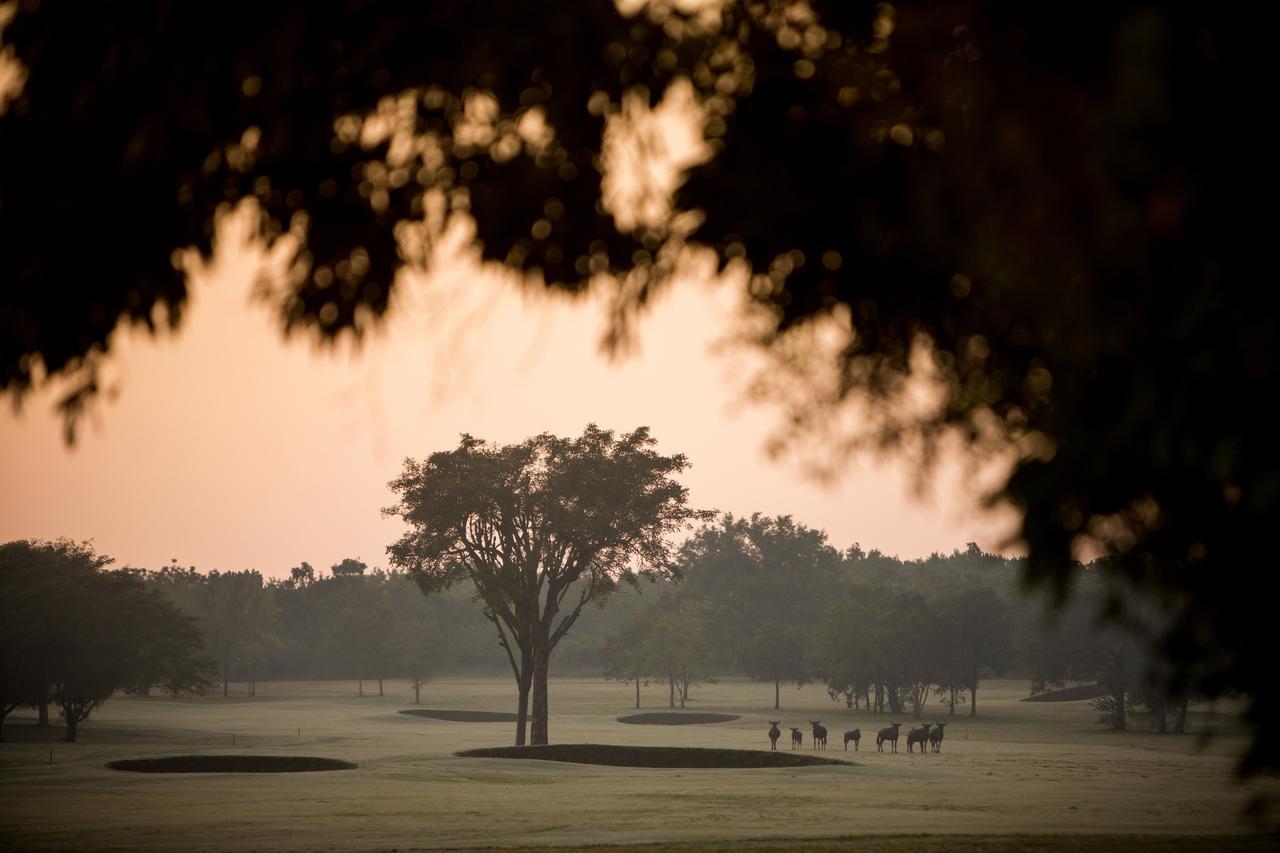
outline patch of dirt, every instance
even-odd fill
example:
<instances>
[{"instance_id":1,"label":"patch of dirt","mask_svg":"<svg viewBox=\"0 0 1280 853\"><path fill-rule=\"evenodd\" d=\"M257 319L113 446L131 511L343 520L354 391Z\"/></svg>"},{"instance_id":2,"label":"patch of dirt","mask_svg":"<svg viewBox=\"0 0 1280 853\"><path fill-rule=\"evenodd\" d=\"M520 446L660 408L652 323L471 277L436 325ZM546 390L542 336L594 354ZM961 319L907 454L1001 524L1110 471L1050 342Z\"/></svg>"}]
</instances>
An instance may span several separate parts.
<instances>
[{"instance_id":1,"label":"patch of dirt","mask_svg":"<svg viewBox=\"0 0 1280 853\"><path fill-rule=\"evenodd\" d=\"M460 710L416 709L401 710L400 714L453 722L485 723L516 722L518 718L516 713Z\"/></svg>"},{"instance_id":2,"label":"patch of dirt","mask_svg":"<svg viewBox=\"0 0 1280 853\"><path fill-rule=\"evenodd\" d=\"M144 759L125 759L108 762L105 766L112 770L152 773L280 773L325 771L355 769L357 764L330 758L299 756L202 755L182 755Z\"/></svg>"},{"instance_id":3,"label":"patch of dirt","mask_svg":"<svg viewBox=\"0 0 1280 853\"><path fill-rule=\"evenodd\" d=\"M454 754L461 757L505 758L630 767L679 768L755 768L825 765L851 765L846 761L784 751L667 747L622 746L597 744L557 744L551 745L488 748L465 750Z\"/></svg>"}]
</instances>

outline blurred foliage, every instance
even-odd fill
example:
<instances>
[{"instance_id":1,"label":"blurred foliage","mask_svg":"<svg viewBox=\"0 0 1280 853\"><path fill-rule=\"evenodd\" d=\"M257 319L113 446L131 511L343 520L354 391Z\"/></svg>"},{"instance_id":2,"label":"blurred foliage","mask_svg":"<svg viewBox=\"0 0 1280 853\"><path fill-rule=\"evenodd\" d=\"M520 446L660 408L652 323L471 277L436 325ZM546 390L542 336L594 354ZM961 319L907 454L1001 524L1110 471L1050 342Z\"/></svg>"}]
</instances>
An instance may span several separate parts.
<instances>
[{"instance_id":1,"label":"blurred foliage","mask_svg":"<svg viewBox=\"0 0 1280 853\"><path fill-rule=\"evenodd\" d=\"M1269 647L1270 581L1258 566L1280 492L1274 424L1257 412L1276 383L1277 296L1242 269L1255 241L1242 196L1259 182L1247 130L1261 98L1251 15L1193 4L957 2L798 2L672 3L565 3L443 2L411 7L370 2L74 5L23 1L2 32L22 85L0 107L0 248L7 260L0 299L0 384L17 396L44 372L79 378L64 404L70 422L99 387L94 367L118 321L177 322L187 294L171 253L189 245L209 255L216 212L243 198L257 199L262 235L302 241L284 281L265 288L286 328L359 335L387 309L400 265L425 266L450 215L473 217L482 256L571 292L604 275L621 283L620 317L645 301L691 246L713 248L722 264L749 270L750 292L767 313L761 338L788 356L786 333L829 317L837 333L824 384L792 380L823 375L780 360L771 390L792 402L798 431L830 424L833 408L852 396L894 401L922 367L942 391L934 407L905 417L882 405L877 438L889 442L959 431L975 449L1015 453L1014 470L995 496L1022 511L1029 577L1066 591L1077 547L1113 553L1109 573L1149 595L1166 616L1152 642L1167 659L1170 690L1250 695L1257 738L1247 769L1280 763ZM691 169L668 204L643 180L631 215L607 197L606 126L626 126L629 99L655 104L674 81L686 81L700 107L707 159ZM641 137L634 154L643 164L662 142Z\"/></svg>"}]
</instances>

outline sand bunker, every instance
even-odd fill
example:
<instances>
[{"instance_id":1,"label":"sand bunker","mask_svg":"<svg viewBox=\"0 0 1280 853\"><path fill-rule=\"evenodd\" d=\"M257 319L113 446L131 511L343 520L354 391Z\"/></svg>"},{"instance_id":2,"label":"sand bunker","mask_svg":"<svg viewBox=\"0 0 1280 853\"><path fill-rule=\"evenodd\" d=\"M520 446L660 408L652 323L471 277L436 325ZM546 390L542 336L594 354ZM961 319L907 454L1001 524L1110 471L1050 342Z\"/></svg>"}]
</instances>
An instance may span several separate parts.
<instances>
[{"instance_id":1,"label":"sand bunker","mask_svg":"<svg viewBox=\"0 0 1280 853\"><path fill-rule=\"evenodd\" d=\"M726 722L739 719L740 715L732 714L703 713L669 712L653 712L618 717L617 722L631 724L668 725L680 725L705 724Z\"/></svg>"},{"instance_id":2,"label":"sand bunker","mask_svg":"<svg viewBox=\"0 0 1280 853\"><path fill-rule=\"evenodd\" d=\"M1047 692L1027 697L1021 700L1025 702L1052 702L1090 700L1107 694L1107 690L1102 686L1094 684L1085 684Z\"/></svg>"},{"instance_id":3,"label":"sand bunker","mask_svg":"<svg viewBox=\"0 0 1280 853\"><path fill-rule=\"evenodd\" d=\"M105 765L114 770L150 773L281 773L325 771L355 769L357 764L330 758L299 756L202 755L186 755L156 758L115 760Z\"/></svg>"},{"instance_id":4,"label":"sand bunker","mask_svg":"<svg viewBox=\"0 0 1280 853\"><path fill-rule=\"evenodd\" d=\"M401 714L424 717L434 719L453 722L487 723L516 722L517 717L516 713L460 710L412 709L399 711Z\"/></svg>"},{"instance_id":5,"label":"sand bunker","mask_svg":"<svg viewBox=\"0 0 1280 853\"><path fill-rule=\"evenodd\" d=\"M759 768L850 764L844 761L800 753L781 751L667 747L650 747L589 744L558 744L537 746L483 748L460 751L456 755L462 757L526 759L628 767L679 768Z\"/></svg>"}]
</instances>

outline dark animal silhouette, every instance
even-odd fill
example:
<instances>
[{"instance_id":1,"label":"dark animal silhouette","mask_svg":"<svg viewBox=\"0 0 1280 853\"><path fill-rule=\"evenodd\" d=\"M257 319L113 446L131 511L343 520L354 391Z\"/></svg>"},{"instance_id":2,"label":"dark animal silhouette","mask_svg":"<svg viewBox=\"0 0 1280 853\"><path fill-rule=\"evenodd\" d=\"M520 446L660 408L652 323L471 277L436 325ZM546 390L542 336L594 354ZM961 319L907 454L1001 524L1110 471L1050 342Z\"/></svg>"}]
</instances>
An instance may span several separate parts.
<instances>
[{"instance_id":1,"label":"dark animal silhouette","mask_svg":"<svg viewBox=\"0 0 1280 853\"><path fill-rule=\"evenodd\" d=\"M814 749L820 748L825 749L827 745L827 729L820 725L820 721L815 721L809 720L812 727L813 745Z\"/></svg>"},{"instance_id":2,"label":"dark animal silhouette","mask_svg":"<svg viewBox=\"0 0 1280 853\"><path fill-rule=\"evenodd\" d=\"M855 729L850 731L846 731L843 736L844 742L844 748L847 752L848 742L853 741L856 753L858 751L861 734L860 729Z\"/></svg>"},{"instance_id":3,"label":"dark animal silhouette","mask_svg":"<svg viewBox=\"0 0 1280 853\"><path fill-rule=\"evenodd\" d=\"M768 731L768 735L771 745L771 750L776 750L776 743L780 737L781 733L778 727L780 721L770 721L770 728Z\"/></svg>"},{"instance_id":4,"label":"dark animal silhouette","mask_svg":"<svg viewBox=\"0 0 1280 853\"><path fill-rule=\"evenodd\" d=\"M802 746L803 736L801 730L793 727L791 730L791 737L793 750L794 749Z\"/></svg>"},{"instance_id":5,"label":"dark animal silhouette","mask_svg":"<svg viewBox=\"0 0 1280 853\"><path fill-rule=\"evenodd\" d=\"M944 729L947 723L935 723L933 729L929 735L929 740L932 747L932 751L936 753L940 752L940 748L944 737Z\"/></svg>"},{"instance_id":6,"label":"dark animal silhouette","mask_svg":"<svg viewBox=\"0 0 1280 853\"><path fill-rule=\"evenodd\" d=\"M886 742L892 742L892 751L896 753L899 736L899 729L903 723L895 722L888 727L880 730L877 735L877 750L883 752L883 744Z\"/></svg>"},{"instance_id":7,"label":"dark animal silhouette","mask_svg":"<svg viewBox=\"0 0 1280 853\"><path fill-rule=\"evenodd\" d=\"M907 741L908 751L912 753L914 744L920 744L922 753L926 752L929 740L929 731L931 724L925 723L921 728L910 730L907 737Z\"/></svg>"}]
</instances>

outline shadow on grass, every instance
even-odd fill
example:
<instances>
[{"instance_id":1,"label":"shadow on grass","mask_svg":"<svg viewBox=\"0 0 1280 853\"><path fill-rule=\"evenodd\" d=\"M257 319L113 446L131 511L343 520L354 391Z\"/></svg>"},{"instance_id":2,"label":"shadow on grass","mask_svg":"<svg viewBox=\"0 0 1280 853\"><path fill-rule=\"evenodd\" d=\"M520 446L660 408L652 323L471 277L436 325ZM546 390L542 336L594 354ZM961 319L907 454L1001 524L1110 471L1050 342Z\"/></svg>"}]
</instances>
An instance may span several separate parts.
<instances>
[{"instance_id":1,"label":"shadow on grass","mask_svg":"<svg viewBox=\"0 0 1280 853\"><path fill-rule=\"evenodd\" d=\"M326 771L355 769L357 764L330 758L295 756L203 755L183 755L145 759L125 759L108 762L105 766L114 770L149 773L280 773Z\"/></svg>"},{"instance_id":2,"label":"shadow on grass","mask_svg":"<svg viewBox=\"0 0 1280 853\"><path fill-rule=\"evenodd\" d=\"M851 765L851 762L794 752L778 751L677 747L652 747L591 744L557 744L551 745L471 749L454 753L462 757L526 759L600 765L632 767L708 769L713 768L767 768L824 765Z\"/></svg>"},{"instance_id":3,"label":"shadow on grass","mask_svg":"<svg viewBox=\"0 0 1280 853\"><path fill-rule=\"evenodd\" d=\"M508 723L518 721L515 713L462 710L410 709L399 711L400 714L453 722L488 723Z\"/></svg>"},{"instance_id":4,"label":"shadow on grass","mask_svg":"<svg viewBox=\"0 0 1280 853\"><path fill-rule=\"evenodd\" d=\"M630 724L673 725L705 724L727 722L739 719L741 715L731 714L680 712L651 712L617 717L617 722Z\"/></svg>"},{"instance_id":5,"label":"shadow on grass","mask_svg":"<svg viewBox=\"0 0 1280 853\"><path fill-rule=\"evenodd\" d=\"M1027 697L1019 701L1028 702L1056 702L1090 700L1106 695L1106 689L1099 685L1093 684L1084 684L1047 692Z\"/></svg>"}]
</instances>

